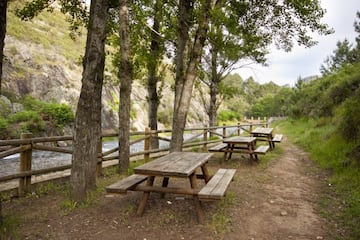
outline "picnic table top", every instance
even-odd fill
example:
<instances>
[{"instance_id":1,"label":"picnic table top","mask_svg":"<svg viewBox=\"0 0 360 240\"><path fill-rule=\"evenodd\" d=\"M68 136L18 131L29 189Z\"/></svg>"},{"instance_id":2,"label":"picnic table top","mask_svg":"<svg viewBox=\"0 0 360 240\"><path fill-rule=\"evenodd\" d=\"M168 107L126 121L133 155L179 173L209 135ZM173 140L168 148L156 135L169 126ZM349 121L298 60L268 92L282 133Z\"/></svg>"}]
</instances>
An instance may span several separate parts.
<instances>
[{"instance_id":1,"label":"picnic table top","mask_svg":"<svg viewBox=\"0 0 360 240\"><path fill-rule=\"evenodd\" d=\"M262 127L258 127L252 131L251 130L251 134L261 134L268 135L272 133L273 132L273 128L266 128Z\"/></svg>"},{"instance_id":2,"label":"picnic table top","mask_svg":"<svg viewBox=\"0 0 360 240\"><path fill-rule=\"evenodd\" d=\"M233 143L235 144L239 143L238 144L244 143L248 144L246 143L251 143L257 140L256 139L255 137L238 136L234 136L236 137L232 137L223 139L223 142L226 143L231 143L229 144Z\"/></svg>"},{"instance_id":3,"label":"picnic table top","mask_svg":"<svg viewBox=\"0 0 360 240\"><path fill-rule=\"evenodd\" d=\"M134 168L134 174L141 174L151 176L181 177L188 177L195 172L197 168L202 166L208 162L209 158L214 154L209 153L185 152L172 152L172 153L156 159L143 165Z\"/></svg>"}]
</instances>

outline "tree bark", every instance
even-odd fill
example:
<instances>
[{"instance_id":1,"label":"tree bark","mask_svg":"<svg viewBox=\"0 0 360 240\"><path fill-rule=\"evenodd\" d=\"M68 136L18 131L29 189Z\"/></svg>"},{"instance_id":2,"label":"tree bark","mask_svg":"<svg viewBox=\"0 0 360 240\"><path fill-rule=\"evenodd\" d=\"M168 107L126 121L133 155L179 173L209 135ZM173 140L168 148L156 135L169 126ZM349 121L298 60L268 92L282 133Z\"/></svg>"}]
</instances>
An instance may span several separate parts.
<instances>
[{"instance_id":1,"label":"tree bark","mask_svg":"<svg viewBox=\"0 0 360 240\"><path fill-rule=\"evenodd\" d=\"M148 66L147 64L148 72L148 114L149 126L151 130L158 130L158 123L157 125L158 119L157 115L158 113L158 108L160 100L157 90L157 85L159 81L158 67L160 58L160 42L161 40L158 34L160 29L160 16L159 12L161 8L162 4L162 0L156 0L154 8L154 12L153 27L151 34L150 57L148 60ZM159 140L156 138L151 138L151 149L158 149L159 145Z\"/></svg>"},{"instance_id":2,"label":"tree bark","mask_svg":"<svg viewBox=\"0 0 360 240\"><path fill-rule=\"evenodd\" d=\"M211 49L211 73L210 94L210 101L208 113L209 121L209 125L210 127L218 125L217 124L217 108L218 110L217 101L217 97L219 93L219 89L220 77L217 70L217 60L218 52L215 46Z\"/></svg>"},{"instance_id":3,"label":"tree bark","mask_svg":"<svg viewBox=\"0 0 360 240\"><path fill-rule=\"evenodd\" d=\"M6 26L7 12L7 8L8 0L1 0L0 3L0 96L2 93L2 70L4 55L3 56L5 42L4 44L6 33Z\"/></svg>"},{"instance_id":4,"label":"tree bark","mask_svg":"<svg viewBox=\"0 0 360 240\"><path fill-rule=\"evenodd\" d=\"M188 34L191 24L191 18L193 7L192 1L180 0L179 2L178 25L179 23L178 30L179 28L178 37L177 49L176 60L176 66L175 89L174 107L173 114L173 129L172 136L170 144L170 151L181 151L182 148L183 136L182 134L185 126L180 129L181 125L178 124L181 122L178 116L180 101L184 86L185 82L185 71L184 73L186 54L186 47L189 40L189 34ZM175 128L179 131L174 132Z\"/></svg>"},{"instance_id":5,"label":"tree bark","mask_svg":"<svg viewBox=\"0 0 360 240\"><path fill-rule=\"evenodd\" d=\"M189 61L187 65L186 71L183 82L179 82L176 86L177 87L176 91L174 111L173 122L172 136L170 146L170 151L182 151L183 135L184 130L188 111L192 94L192 91L197 72L197 67L200 62L202 54L203 47L207 36L208 27L210 18L210 12L212 8L212 0L206 0L203 5L202 10L199 17L199 21L198 28L195 35L193 46L190 53ZM180 31L184 27L180 25Z\"/></svg>"},{"instance_id":6,"label":"tree bark","mask_svg":"<svg viewBox=\"0 0 360 240\"><path fill-rule=\"evenodd\" d=\"M85 56L83 62L82 86L77 108L75 123L74 144L74 150L72 162L71 185L71 199L77 202L83 202L86 198L87 192L96 188L96 171L98 155L98 149L101 132L101 98L105 58L105 43L106 33L105 29L108 16L108 0L92 0L90 10L90 18L89 22Z\"/></svg>"},{"instance_id":7,"label":"tree bark","mask_svg":"<svg viewBox=\"0 0 360 240\"><path fill-rule=\"evenodd\" d=\"M119 118L119 173L128 173L129 166L130 160L130 121L131 99L131 94L132 76L133 72L132 68L130 46L131 48L130 39L130 32L129 13L128 4L127 0L120 0L120 4L119 17L120 25L119 29L120 35L120 47L121 55L119 71L118 75L120 80L120 95Z\"/></svg>"}]
</instances>

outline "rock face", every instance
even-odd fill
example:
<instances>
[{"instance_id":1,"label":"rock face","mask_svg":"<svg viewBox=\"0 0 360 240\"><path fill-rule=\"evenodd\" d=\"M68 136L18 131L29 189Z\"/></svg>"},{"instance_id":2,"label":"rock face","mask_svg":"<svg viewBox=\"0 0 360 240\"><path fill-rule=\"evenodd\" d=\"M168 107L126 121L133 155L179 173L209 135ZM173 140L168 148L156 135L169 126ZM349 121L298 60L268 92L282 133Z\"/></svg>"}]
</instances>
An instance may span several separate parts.
<instances>
[{"instance_id":1,"label":"rock face","mask_svg":"<svg viewBox=\"0 0 360 240\"><path fill-rule=\"evenodd\" d=\"M21 97L28 94L33 96L41 100L49 102L67 103L75 113L81 87L82 66L69 61L64 57L58 54L55 47L49 48L45 48L38 44L21 41L7 34L5 41L2 86L3 92L11 96ZM107 84L103 86L102 113L102 129L108 131L118 130L118 105L119 87ZM132 130L141 131L148 125L147 115L146 90L142 85L135 81L133 85L132 98L132 111L135 114L131 120L131 126ZM188 121L189 125L198 125L203 122L206 117L205 111L200 110L204 108L194 99L189 113ZM173 93L168 85L164 91L159 110L168 113L172 113ZM12 111L20 111L22 107L12 102ZM160 123L159 128L163 127Z\"/></svg>"}]
</instances>

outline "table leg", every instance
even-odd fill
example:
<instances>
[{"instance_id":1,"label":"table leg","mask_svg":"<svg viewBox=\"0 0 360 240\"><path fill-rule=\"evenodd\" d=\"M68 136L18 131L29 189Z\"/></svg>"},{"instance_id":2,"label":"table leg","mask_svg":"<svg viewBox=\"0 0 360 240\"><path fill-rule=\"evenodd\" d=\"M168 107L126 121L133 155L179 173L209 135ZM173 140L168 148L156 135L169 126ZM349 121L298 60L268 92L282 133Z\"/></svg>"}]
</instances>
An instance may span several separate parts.
<instances>
[{"instance_id":1,"label":"table leg","mask_svg":"<svg viewBox=\"0 0 360 240\"><path fill-rule=\"evenodd\" d=\"M144 192L138 209L137 212L138 215L142 216L148 199L150 194L150 192ZM153 186L155 176L154 178L154 176L150 176L147 181L147 186Z\"/></svg>"},{"instance_id":2,"label":"table leg","mask_svg":"<svg viewBox=\"0 0 360 240\"><path fill-rule=\"evenodd\" d=\"M226 160L230 160L232 156L232 153L234 149L234 145L236 144L231 144L231 150L229 154L229 158Z\"/></svg>"},{"instance_id":3,"label":"table leg","mask_svg":"<svg viewBox=\"0 0 360 240\"><path fill-rule=\"evenodd\" d=\"M209 180L210 182L211 177L207 169L206 163L205 165L201 166L202 171L205 181L206 184Z\"/></svg>"},{"instance_id":4,"label":"table leg","mask_svg":"<svg viewBox=\"0 0 360 240\"><path fill-rule=\"evenodd\" d=\"M167 177L165 177L163 178L162 187L167 187L169 182L169 178ZM161 193L160 197L161 195L161 198L163 198L165 197L165 193Z\"/></svg>"},{"instance_id":5,"label":"table leg","mask_svg":"<svg viewBox=\"0 0 360 240\"><path fill-rule=\"evenodd\" d=\"M203 224L204 222L204 213L202 208L201 203L197 195L193 195L195 207L196 210L199 223ZM196 176L195 174L191 174L193 175L189 176L191 187L193 189L194 189L198 188L196 180Z\"/></svg>"}]
</instances>

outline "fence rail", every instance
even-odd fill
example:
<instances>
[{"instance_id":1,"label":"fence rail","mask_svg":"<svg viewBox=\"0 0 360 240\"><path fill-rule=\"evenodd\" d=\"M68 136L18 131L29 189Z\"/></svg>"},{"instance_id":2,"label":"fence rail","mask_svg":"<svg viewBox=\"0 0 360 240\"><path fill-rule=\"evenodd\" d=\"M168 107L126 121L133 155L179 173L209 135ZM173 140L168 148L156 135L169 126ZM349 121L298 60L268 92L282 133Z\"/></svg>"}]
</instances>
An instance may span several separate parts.
<instances>
[{"instance_id":1,"label":"fence rail","mask_svg":"<svg viewBox=\"0 0 360 240\"><path fill-rule=\"evenodd\" d=\"M18 189L18 195L22 196L30 189L32 182L32 177L62 171L67 171L71 169L71 164L41 169L36 170L32 169L32 160L33 150L47 151L68 154L73 154L72 148L63 143L65 142L71 146L74 136L33 137L31 133L25 133L21 135L21 139L4 140L0 140L0 161L4 158L16 154L20 154L20 167L17 173L4 176L0 176L0 185L10 181L14 182L17 178L18 180L14 187ZM202 146L205 152L208 146L223 140L221 139L231 135L240 135L241 131L250 132L253 126L264 126L268 124L266 119L262 120L259 119L255 121L248 121L237 125L208 127L190 128L185 129L183 133L191 132L193 136L187 139L183 143L183 149ZM144 142L144 151L130 153L131 161L141 158L146 161L153 157L163 155L168 153L169 147L155 149L151 149L150 141L154 138L170 143L170 139L160 134L171 134L172 131L167 129L163 130L151 130L148 128L144 131L130 132L131 140L130 145L140 142ZM118 164L118 155L114 154L120 150L118 146L105 151L102 150L103 138L114 138L119 135L116 133L109 133L107 134L102 134L99 149L97 173L101 174L102 167L111 165ZM109 161L113 161L113 164L104 164ZM222 129L222 133L217 132L218 129ZM9 189L4 189L0 188L0 191Z\"/></svg>"}]
</instances>

